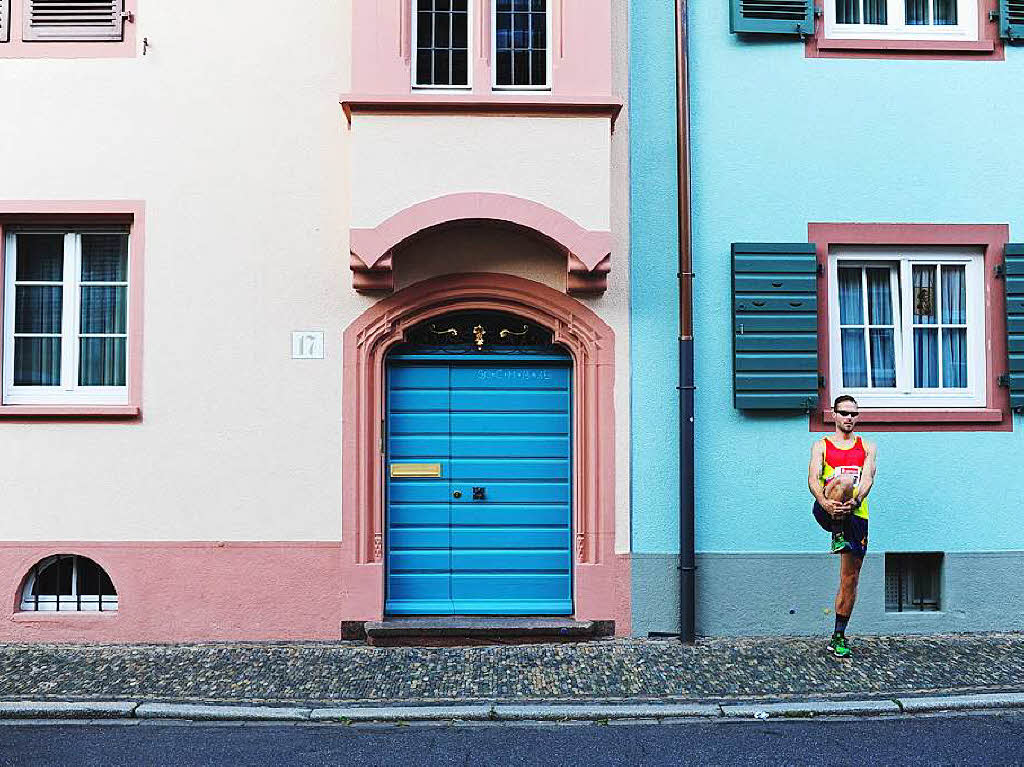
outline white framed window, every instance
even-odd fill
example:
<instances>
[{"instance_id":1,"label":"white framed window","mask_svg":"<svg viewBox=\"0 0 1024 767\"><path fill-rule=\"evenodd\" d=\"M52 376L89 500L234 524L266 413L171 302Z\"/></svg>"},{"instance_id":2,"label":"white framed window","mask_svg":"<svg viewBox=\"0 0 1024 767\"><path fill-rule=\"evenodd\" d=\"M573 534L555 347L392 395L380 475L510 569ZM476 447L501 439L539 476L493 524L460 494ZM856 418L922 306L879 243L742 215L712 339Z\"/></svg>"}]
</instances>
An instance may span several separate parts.
<instances>
[{"instance_id":1,"label":"white framed window","mask_svg":"<svg viewBox=\"0 0 1024 767\"><path fill-rule=\"evenodd\" d=\"M825 0L825 38L836 39L967 41L978 41L978 0Z\"/></svg>"},{"instance_id":2,"label":"white framed window","mask_svg":"<svg viewBox=\"0 0 1024 767\"><path fill-rule=\"evenodd\" d=\"M118 596L109 576L97 563L87 557L71 554L60 554L43 559L34 566L25 581L19 605L21 611L32 612L95 612L116 611L118 607Z\"/></svg>"},{"instance_id":3,"label":"white framed window","mask_svg":"<svg viewBox=\"0 0 1024 767\"><path fill-rule=\"evenodd\" d=\"M493 64L492 85L496 90L550 90L552 62L551 51L552 23L549 0L491 0L492 18L491 56Z\"/></svg>"},{"instance_id":4,"label":"white framed window","mask_svg":"<svg viewBox=\"0 0 1024 767\"><path fill-rule=\"evenodd\" d=\"M412 18L413 59L412 74L412 84L414 88L446 89L466 89L472 86L471 54L472 0L411 0L413 9Z\"/></svg>"},{"instance_id":5,"label":"white framed window","mask_svg":"<svg viewBox=\"0 0 1024 767\"><path fill-rule=\"evenodd\" d=\"M977 407L985 405L985 376L984 253L961 248L888 248L848 247L831 251L828 266L830 400L841 393L852 394L865 407Z\"/></svg>"},{"instance_id":6,"label":"white framed window","mask_svg":"<svg viewBox=\"0 0 1024 767\"><path fill-rule=\"evenodd\" d=\"M4 325L3 348L3 404L119 404L128 403L129 337L129 237L127 229L114 227L77 229L32 227L6 230L3 305Z\"/></svg>"}]
</instances>

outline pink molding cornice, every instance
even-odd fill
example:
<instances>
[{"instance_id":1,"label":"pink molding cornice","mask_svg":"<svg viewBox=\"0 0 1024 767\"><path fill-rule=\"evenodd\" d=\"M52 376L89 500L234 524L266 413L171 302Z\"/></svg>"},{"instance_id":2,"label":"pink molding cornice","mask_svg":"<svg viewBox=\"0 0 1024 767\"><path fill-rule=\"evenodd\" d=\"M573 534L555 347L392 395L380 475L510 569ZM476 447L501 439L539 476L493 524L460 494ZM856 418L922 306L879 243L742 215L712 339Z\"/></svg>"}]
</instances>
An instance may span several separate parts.
<instances>
[{"instance_id":1,"label":"pink molding cornice","mask_svg":"<svg viewBox=\"0 0 1024 767\"><path fill-rule=\"evenodd\" d=\"M353 272L353 287L360 292L391 292L394 288L392 262L395 249L415 235L443 225L466 222L488 222L514 225L537 233L566 256L567 292L575 295L601 293L607 288L613 238L610 231L586 229L561 213L540 203L506 194L474 192L447 195L412 205L372 228L353 228L350 232L350 266Z\"/></svg>"}]
</instances>

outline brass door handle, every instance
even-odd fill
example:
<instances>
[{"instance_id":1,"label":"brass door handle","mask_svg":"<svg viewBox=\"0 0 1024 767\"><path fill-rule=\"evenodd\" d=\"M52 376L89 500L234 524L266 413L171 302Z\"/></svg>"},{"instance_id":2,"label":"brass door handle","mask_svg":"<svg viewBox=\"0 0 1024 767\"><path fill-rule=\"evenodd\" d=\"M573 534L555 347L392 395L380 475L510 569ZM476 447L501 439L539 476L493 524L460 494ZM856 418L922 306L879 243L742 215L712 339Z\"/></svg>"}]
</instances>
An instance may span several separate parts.
<instances>
[{"instance_id":1,"label":"brass door handle","mask_svg":"<svg viewBox=\"0 0 1024 767\"><path fill-rule=\"evenodd\" d=\"M453 496L453 497L457 499L462 497L462 495L461 491L454 491Z\"/></svg>"}]
</instances>

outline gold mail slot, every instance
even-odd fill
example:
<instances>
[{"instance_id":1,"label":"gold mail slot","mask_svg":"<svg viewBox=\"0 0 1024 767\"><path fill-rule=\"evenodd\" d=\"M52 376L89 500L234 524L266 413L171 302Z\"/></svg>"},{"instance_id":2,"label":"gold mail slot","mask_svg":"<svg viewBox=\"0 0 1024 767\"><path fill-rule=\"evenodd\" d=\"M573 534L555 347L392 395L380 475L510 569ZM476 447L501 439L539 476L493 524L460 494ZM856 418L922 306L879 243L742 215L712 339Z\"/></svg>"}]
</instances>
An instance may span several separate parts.
<instances>
[{"instance_id":1,"label":"gold mail slot","mask_svg":"<svg viewBox=\"0 0 1024 767\"><path fill-rule=\"evenodd\" d=\"M392 463L390 469L390 477L397 478L401 477L408 478L441 477L441 463Z\"/></svg>"}]
</instances>

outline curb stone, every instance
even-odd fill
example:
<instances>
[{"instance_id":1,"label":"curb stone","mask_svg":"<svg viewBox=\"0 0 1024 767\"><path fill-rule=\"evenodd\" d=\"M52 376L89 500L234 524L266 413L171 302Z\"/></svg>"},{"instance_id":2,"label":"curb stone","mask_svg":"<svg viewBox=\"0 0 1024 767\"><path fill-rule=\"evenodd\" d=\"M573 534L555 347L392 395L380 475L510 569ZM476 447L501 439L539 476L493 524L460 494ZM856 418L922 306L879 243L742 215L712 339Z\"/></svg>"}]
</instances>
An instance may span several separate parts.
<instances>
[{"instance_id":1,"label":"curb stone","mask_svg":"<svg viewBox=\"0 0 1024 767\"><path fill-rule=\"evenodd\" d=\"M386 723L472 721L477 722L599 722L654 721L725 718L733 719L806 718L821 716L873 716L938 712L1024 708L1024 693L992 693L967 695L914 697L886 700L804 701L740 704L621 704L558 704L430 705L321 707L275 707L255 705L220 705L169 703L49 701L0 701L0 720L59 720L102 719L136 723L141 720L355 723L371 722Z\"/></svg>"},{"instance_id":2,"label":"curb stone","mask_svg":"<svg viewBox=\"0 0 1024 767\"><path fill-rule=\"evenodd\" d=\"M313 709L308 717L310 721L362 722L369 721L434 721L447 720L488 721L493 719L493 709L488 706L396 706L394 707L348 707Z\"/></svg>"},{"instance_id":3,"label":"curb stone","mask_svg":"<svg viewBox=\"0 0 1024 767\"><path fill-rule=\"evenodd\" d=\"M1005 708L1019 708L1024 707L1024 693L996 693L994 694L978 694L961 696L901 698L899 702L904 712L911 713L919 713L936 711Z\"/></svg>"},{"instance_id":4,"label":"curb stone","mask_svg":"<svg viewBox=\"0 0 1024 767\"><path fill-rule=\"evenodd\" d=\"M815 701L760 704L722 705L723 716L730 718L789 718L810 717L822 715L861 715L900 714L901 709L897 702L890 700L880 700L866 701Z\"/></svg>"},{"instance_id":5,"label":"curb stone","mask_svg":"<svg viewBox=\"0 0 1024 767\"><path fill-rule=\"evenodd\" d=\"M47 701L2 701L0 705L0 719L50 718L65 719L103 719L132 717L139 704L134 702L69 702Z\"/></svg>"},{"instance_id":6,"label":"curb stone","mask_svg":"<svg viewBox=\"0 0 1024 767\"><path fill-rule=\"evenodd\" d=\"M154 703L145 703L138 706L133 713L136 718L151 719L183 719L201 721L235 720L242 721L301 721L309 719L312 709L308 708L289 708L254 706L230 706Z\"/></svg>"},{"instance_id":7,"label":"curb stone","mask_svg":"<svg viewBox=\"0 0 1024 767\"><path fill-rule=\"evenodd\" d=\"M531 706L509 705L495 705L494 710L494 719L500 721L511 721L534 720L542 721L563 720L609 720L632 719L654 719L688 717L717 717L721 715L720 706L713 704L659 704L637 705L620 704L612 705L584 705L539 705Z\"/></svg>"}]
</instances>

